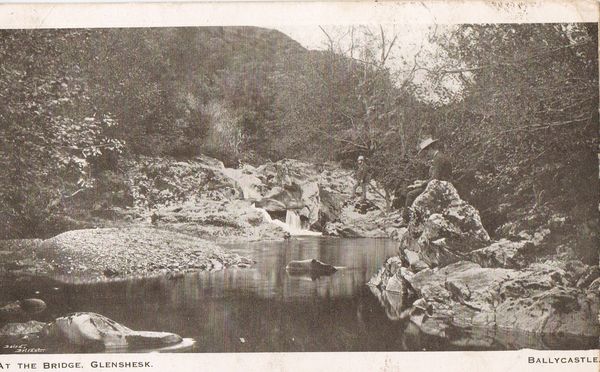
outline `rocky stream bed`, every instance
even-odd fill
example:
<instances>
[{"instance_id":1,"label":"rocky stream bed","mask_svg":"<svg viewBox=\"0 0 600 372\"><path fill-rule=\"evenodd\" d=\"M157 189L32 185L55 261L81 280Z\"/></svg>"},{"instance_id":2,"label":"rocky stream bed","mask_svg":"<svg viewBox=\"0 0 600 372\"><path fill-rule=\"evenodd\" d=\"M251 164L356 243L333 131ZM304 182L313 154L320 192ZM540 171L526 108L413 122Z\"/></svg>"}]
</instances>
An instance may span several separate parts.
<instances>
[{"instance_id":1,"label":"rocky stream bed","mask_svg":"<svg viewBox=\"0 0 600 372\"><path fill-rule=\"evenodd\" d=\"M140 162L133 170L135 204L129 208L113 208L99 214L111 217L105 222L82 223L82 229L69 231L48 239L0 240L0 276L13 280L25 276L48 276L63 282L109 281L165 275L175 278L186 272L253 266L253 258L230 253L219 245L226 243L290 239L290 231L281 223L272 223L273 218L283 221L288 210L299 216L300 227L336 237L392 238L399 241L398 254L381 263L382 269L367 283L391 318L409 320L427 334L453 339L466 345L485 343L503 336L508 331L528 332L532 334L599 337L598 319L600 282L598 265L583 262L564 246L553 246L552 234L565 229L566 216L550 215L544 227L533 230L518 229L514 223L501 228L513 232L494 241L483 226L478 211L460 198L451 183L433 180L413 205L413 217L408 225L402 221L398 212L386 212L384 198L370 190L368 203L362 203L351 194L352 174L332 164L314 165L291 160L254 167L246 165L238 169L225 168L218 160L202 157L188 162L168 161L157 166L149 160ZM27 336L48 328L39 324L9 323L4 334Z\"/></svg>"},{"instance_id":2,"label":"rocky stream bed","mask_svg":"<svg viewBox=\"0 0 600 372\"><path fill-rule=\"evenodd\" d=\"M598 266L587 265L575 258L549 251L542 244L545 233L539 232L529 239L492 241L483 227L477 210L460 199L452 184L442 181L431 181L424 193L413 204L414 216L400 240L399 255L388 259L380 271L369 282L373 292L398 319L408 319L419 326L423 332L444 337L454 337L471 344L491 342L508 331L528 332L534 335L561 335L565 337L598 337L599 291L600 285ZM561 222L562 218L555 218L555 223ZM486 332L473 332L479 328Z\"/></svg>"}]
</instances>

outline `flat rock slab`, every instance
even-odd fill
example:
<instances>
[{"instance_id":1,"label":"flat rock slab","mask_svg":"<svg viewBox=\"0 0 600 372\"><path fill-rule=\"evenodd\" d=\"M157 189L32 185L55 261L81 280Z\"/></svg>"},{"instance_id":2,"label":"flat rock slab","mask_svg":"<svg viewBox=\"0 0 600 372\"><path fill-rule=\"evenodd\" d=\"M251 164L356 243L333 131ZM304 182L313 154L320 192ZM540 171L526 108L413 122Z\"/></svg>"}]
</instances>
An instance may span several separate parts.
<instances>
[{"instance_id":1,"label":"flat rock slab","mask_svg":"<svg viewBox=\"0 0 600 372\"><path fill-rule=\"evenodd\" d=\"M498 268L484 268L472 262L461 261L438 270L427 269L416 274L410 281L412 285L428 303L432 304L438 321L447 326L454 326L462 328L479 327L487 328L516 329L537 334L564 334L590 337L599 335L599 327L597 318L599 303L598 296L572 287L565 286L564 271L543 265L533 265L522 271Z\"/></svg>"},{"instance_id":2,"label":"flat rock slab","mask_svg":"<svg viewBox=\"0 0 600 372\"><path fill-rule=\"evenodd\" d=\"M460 261L440 269L425 269L413 274L404 266L401 257L391 257L370 281L371 289L382 304L391 319L409 318L425 333L441 337L456 338L458 343L475 344L497 340L500 335L509 332L520 332L544 338L546 335L587 339L600 335L600 327L597 316L600 304L599 293L592 288L584 290L571 285L567 273L559 267L546 263L532 264L521 270L501 268L486 268L470 261ZM396 294L393 290L407 286L420 298L416 301L408 300L406 293ZM425 315L422 309L428 309Z\"/></svg>"}]
</instances>

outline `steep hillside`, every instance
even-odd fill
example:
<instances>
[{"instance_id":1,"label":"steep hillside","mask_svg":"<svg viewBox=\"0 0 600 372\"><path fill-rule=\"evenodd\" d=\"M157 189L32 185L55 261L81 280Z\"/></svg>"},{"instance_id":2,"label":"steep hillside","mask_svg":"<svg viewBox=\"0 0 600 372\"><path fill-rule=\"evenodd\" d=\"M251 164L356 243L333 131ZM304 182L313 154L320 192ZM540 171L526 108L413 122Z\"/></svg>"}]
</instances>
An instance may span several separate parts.
<instances>
[{"instance_id":1,"label":"steep hillside","mask_svg":"<svg viewBox=\"0 0 600 372\"><path fill-rule=\"evenodd\" d=\"M0 181L0 200L3 206L0 211L0 237L36 235L74 194L93 189L96 196L89 203L100 202L105 195L125 188L124 169L127 159L139 155L191 157L201 153L212 154L228 162L235 162L242 152L251 157L261 138L267 137L264 131L274 119L273 99L278 89L275 79L295 74L308 54L299 44L278 31L247 27L184 28L63 30L4 30L0 32L0 94L5 102L0 107L0 166L5 172Z\"/></svg>"}]
</instances>

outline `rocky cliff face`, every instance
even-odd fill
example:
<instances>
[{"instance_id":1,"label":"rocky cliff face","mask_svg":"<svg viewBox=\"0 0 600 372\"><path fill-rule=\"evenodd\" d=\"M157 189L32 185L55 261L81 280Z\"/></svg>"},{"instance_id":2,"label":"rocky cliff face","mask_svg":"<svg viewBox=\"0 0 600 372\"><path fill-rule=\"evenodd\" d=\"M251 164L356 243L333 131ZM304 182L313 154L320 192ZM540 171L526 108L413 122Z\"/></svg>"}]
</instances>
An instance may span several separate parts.
<instances>
[{"instance_id":1,"label":"rocky cliff face","mask_svg":"<svg viewBox=\"0 0 600 372\"><path fill-rule=\"evenodd\" d=\"M293 210L300 218L304 229L322 232L327 235L347 237L389 237L397 233L400 215L384 213L385 203L382 197L371 189L368 194L369 203L363 205L351 194L354 181L351 171L341 169L337 164L331 163L316 165L290 159L267 163L257 167L246 164L236 169L225 167L221 161L202 156L190 161L144 159L132 167L133 191L135 207L125 212L135 223L151 222L157 226L221 242L283 239L287 236L284 230L268 221L270 217L285 222L286 210ZM257 207L263 209L271 215L268 219Z\"/></svg>"},{"instance_id":2,"label":"rocky cliff face","mask_svg":"<svg viewBox=\"0 0 600 372\"><path fill-rule=\"evenodd\" d=\"M67 275L85 279L99 278L106 279L151 275L192 270L209 270L230 265L250 264L225 255L216 244L225 243L284 239L290 236L286 228L286 210L293 210L304 228L332 235L351 237L387 237L398 229L394 227L396 215L383 213L384 202L381 197L370 192L368 205L361 205L351 194L353 183L352 173L334 164L316 165L288 159L255 167L247 164L235 169L225 167L221 161L204 156L188 161L160 158L140 158L128 167L133 206L129 208L97 209L95 221L85 221L81 229L69 231L44 241L26 241L4 242L7 248L0 247L0 272ZM19 244L25 244L29 248L23 249Z\"/></svg>"},{"instance_id":3,"label":"rocky cliff face","mask_svg":"<svg viewBox=\"0 0 600 372\"><path fill-rule=\"evenodd\" d=\"M492 241L482 225L477 210L460 199L453 186L447 182L431 181L424 193L413 203L414 215L406 232L400 237L399 256L388 259L379 272L369 283L373 292L385 306L388 313L397 318L409 319L420 327L425 333L452 338L457 342L474 345L492 342L504 342L504 330L524 331L535 335L560 334L582 337L597 337L600 331L597 317L599 306L597 266L589 266L575 259L565 260L564 254L545 255L548 250L542 243L547 235L525 235L519 240L504 239Z\"/></svg>"}]
</instances>

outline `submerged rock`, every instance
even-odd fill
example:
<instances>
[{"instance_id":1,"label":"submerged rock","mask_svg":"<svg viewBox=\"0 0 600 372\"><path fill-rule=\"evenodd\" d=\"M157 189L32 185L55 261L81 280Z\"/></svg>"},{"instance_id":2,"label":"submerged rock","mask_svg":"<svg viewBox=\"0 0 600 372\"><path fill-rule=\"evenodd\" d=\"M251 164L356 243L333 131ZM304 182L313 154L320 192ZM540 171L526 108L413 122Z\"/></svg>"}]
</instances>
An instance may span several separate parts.
<instances>
[{"instance_id":1,"label":"submerged rock","mask_svg":"<svg viewBox=\"0 0 600 372\"><path fill-rule=\"evenodd\" d=\"M53 322L48 325L44 331L46 336L56 342L60 342L88 347L101 347L107 349L119 349L123 348L134 349L138 349L150 347L160 347L178 344L182 341L181 337L173 333L161 332L137 331L132 330L102 315L93 313L75 313L58 318Z\"/></svg>"},{"instance_id":2,"label":"submerged rock","mask_svg":"<svg viewBox=\"0 0 600 372\"><path fill-rule=\"evenodd\" d=\"M286 267L286 271L291 274L298 274L321 275L330 275L336 272L337 270L334 266L327 264L315 259L310 259L308 260L304 260L292 261L288 263Z\"/></svg>"},{"instance_id":3,"label":"submerged rock","mask_svg":"<svg viewBox=\"0 0 600 372\"><path fill-rule=\"evenodd\" d=\"M31 298L33 299L25 299L20 301L20 305L23 310L24 311L29 314L36 314L42 312L46 309L47 305L46 304L43 300L39 299Z\"/></svg>"},{"instance_id":4,"label":"submerged rock","mask_svg":"<svg viewBox=\"0 0 600 372\"><path fill-rule=\"evenodd\" d=\"M31 298L33 299L27 299L15 301L0 307L0 319L7 319L20 318L36 314L43 312L46 308L46 304L43 300L37 299Z\"/></svg>"}]
</instances>

